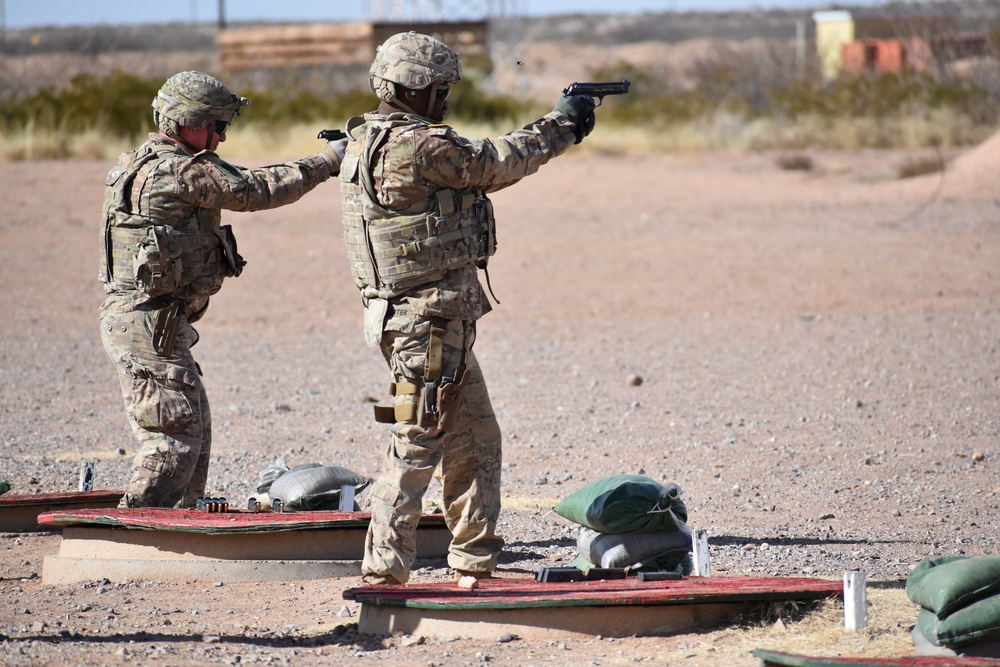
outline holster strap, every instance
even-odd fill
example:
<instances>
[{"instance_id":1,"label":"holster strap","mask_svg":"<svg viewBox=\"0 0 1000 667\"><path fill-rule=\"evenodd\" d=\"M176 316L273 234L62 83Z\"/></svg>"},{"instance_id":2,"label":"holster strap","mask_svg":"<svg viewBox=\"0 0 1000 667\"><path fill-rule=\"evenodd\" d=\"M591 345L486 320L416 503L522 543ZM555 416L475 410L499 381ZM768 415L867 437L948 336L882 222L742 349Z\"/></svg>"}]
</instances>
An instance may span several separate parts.
<instances>
[{"instance_id":1,"label":"holster strap","mask_svg":"<svg viewBox=\"0 0 1000 667\"><path fill-rule=\"evenodd\" d=\"M379 423L393 423L411 421L415 421L417 417L417 406L415 401L407 403L398 403L391 406L374 406L375 421ZM419 387L415 384L405 381L401 381L390 385L389 391L392 396L415 395L419 393Z\"/></svg>"}]
</instances>

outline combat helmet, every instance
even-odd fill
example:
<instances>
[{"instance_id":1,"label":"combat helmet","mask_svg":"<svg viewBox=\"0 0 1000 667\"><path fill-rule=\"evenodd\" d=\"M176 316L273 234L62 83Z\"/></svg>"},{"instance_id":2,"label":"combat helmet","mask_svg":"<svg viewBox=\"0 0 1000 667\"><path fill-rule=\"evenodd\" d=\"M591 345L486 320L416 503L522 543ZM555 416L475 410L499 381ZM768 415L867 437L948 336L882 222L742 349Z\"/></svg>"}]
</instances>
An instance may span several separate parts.
<instances>
[{"instance_id":1,"label":"combat helmet","mask_svg":"<svg viewBox=\"0 0 1000 667\"><path fill-rule=\"evenodd\" d=\"M371 89L381 100L412 111L397 95L396 85L417 90L429 87L446 87L461 80L461 68L458 55L442 42L430 36L410 31L391 36L379 47L369 72Z\"/></svg>"},{"instance_id":2,"label":"combat helmet","mask_svg":"<svg viewBox=\"0 0 1000 667\"><path fill-rule=\"evenodd\" d=\"M249 99L237 96L216 78L198 71L184 71L170 77L159 90L152 103L155 121L160 124L160 115L179 125L199 129L220 121L227 124L232 122L239 113L240 109L250 103Z\"/></svg>"}]
</instances>

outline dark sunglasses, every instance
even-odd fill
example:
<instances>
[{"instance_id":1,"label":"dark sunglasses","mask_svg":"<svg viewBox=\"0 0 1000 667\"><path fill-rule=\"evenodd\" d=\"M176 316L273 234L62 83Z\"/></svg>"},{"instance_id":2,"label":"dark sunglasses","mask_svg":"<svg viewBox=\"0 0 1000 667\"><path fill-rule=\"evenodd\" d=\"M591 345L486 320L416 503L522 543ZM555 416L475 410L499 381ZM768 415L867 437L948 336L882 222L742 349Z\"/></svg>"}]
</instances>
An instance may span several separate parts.
<instances>
[{"instance_id":1,"label":"dark sunglasses","mask_svg":"<svg viewBox=\"0 0 1000 667\"><path fill-rule=\"evenodd\" d=\"M436 94L438 99L442 101L446 101L449 97L451 93L452 88L447 86L438 88Z\"/></svg>"},{"instance_id":2,"label":"dark sunglasses","mask_svg":"<svg viewBox=\"0 0 1000 667\"><path fill-rule=\"evenodd\" d=\"M221 121L215 121L214 128L215 133L221 136L221 135L225 134L230 124L229 122Z\"/></svg>"}]
</instances>

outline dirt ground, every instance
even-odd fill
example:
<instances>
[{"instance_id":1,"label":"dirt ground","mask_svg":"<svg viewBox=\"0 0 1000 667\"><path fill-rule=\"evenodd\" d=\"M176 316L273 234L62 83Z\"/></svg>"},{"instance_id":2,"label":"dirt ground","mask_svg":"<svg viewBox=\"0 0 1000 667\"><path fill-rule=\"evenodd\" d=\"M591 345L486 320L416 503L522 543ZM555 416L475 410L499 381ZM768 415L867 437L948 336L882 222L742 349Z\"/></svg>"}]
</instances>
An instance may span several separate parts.
<instances>
[{"instance_id":1,"label":"dirt ground","mask_svg":"<svg viewBox=\"0 0 1000 667\"><path fill-rule=\"evenodd\" d=\"M817 646L842 655L907 655L916 612L900 589L909 569L924 556L997 554L1000 529L1000 206L995 177L1000 149L992 142L955 158L945 175L898 181L897 169L915 156L904 152L811 153L812 171L782 171L774 154L614 156L574 150L495 198L500 245L489 274L500 305L481 322L477 349L505 437L503 534L508 543L498 575L529 578L537 568L574 558L576 528L550 511L557 501L583 484L613 473L639 473L682 486L692 526L708 529L713 571L719 575L803 575L839 579L845 570L863 570L872 584L872 628L859 634L837 631L837 614L813 615L676 637L611 639L575 635L553 642L358 636L357 606L341 597L358 579L253 584L93 582L69 586L42 586L42 557L58 550L57 533L0 536L0 662L12 665L387 664L616 665L626 664L756 665L748 650L788 645L807 654ZM336 183L330 183L283 210L223 216L236 228L248 268L212 301L196 349L212 403L215 438L210 494L241 500L252 491L258 471L271 462L337 464L374 476L387 432L370 418L372 399L385 400L387 378L380 358L361 341L359 300L345 260ZM85 162L0 163L0 299L0 474L20 493L75 490L80 460L97 460L97 488L122 488L134 450L113 370L96 331L99 215L107 163ZM415 582L448 578L444 561L420 561Z\"/></svg>"}]
</instances>

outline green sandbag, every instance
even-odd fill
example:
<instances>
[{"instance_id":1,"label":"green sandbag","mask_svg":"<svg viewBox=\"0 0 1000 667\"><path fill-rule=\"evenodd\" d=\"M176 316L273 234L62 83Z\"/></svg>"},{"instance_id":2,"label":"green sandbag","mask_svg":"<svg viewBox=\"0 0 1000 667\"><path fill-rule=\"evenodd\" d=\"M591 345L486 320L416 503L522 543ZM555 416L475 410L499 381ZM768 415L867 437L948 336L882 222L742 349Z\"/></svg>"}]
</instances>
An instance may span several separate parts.
<instances>
[{"instance_id":1,"label":"green sandbag","mask_svg":"<svg viewBox=\"0 0 1000 667\"><path fill-rule=\"evenodd\" d=\"M926 608L921 608L918 617L918 626L923 635L937 646L959 647L982 642L1000 640L1000 594L982 599L952 613L946 618L942 619Z\"/></svg>"},{"instance_id":2,"label":"green sandbag","mask_svg":"<svg viewBox=\"0 0 1000 667\"><path fill-rule=\"evenodd\" d=\"M1000 593L1000 557L994 556L974 557L950 556L934 559L925 559L907 576L906 591L910 600L943 619L978 600Z\"/></svg>"},{"instance_id":3,"label":"green sandbag","mask_svg":"<svg viewBox=\"0 0 1000 667\"><path fill-rule=\"evenodd\" d=\"M574 492L557 504L554 511L564 518L602 533L612 534L635 533L676 530L687 521L687 509L680 499L681 489L674 483L664 485L642 475L618 475L600 479Z\"/></svg>"}]
</instances>

